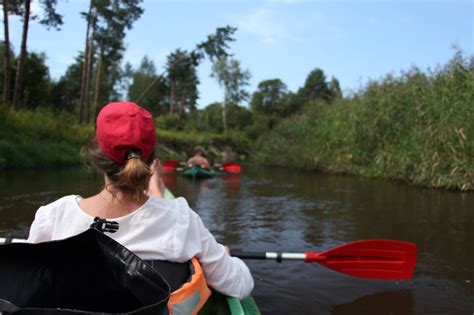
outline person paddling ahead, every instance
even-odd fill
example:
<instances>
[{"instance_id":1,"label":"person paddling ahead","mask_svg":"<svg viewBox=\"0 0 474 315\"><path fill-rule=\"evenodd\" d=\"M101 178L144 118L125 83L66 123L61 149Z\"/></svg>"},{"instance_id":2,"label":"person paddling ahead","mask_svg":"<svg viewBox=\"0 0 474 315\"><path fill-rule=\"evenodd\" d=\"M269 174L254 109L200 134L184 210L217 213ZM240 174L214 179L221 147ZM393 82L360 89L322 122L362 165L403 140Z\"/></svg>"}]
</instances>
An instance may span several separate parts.
<instances>
[{"instance_id":1,"label":"person paddling ahead","mask_svg":"<svg viewBox=\"0 0 474 315\"><path fill-rule=\"evenodd\" d=\"M186 165L187 167L191 167L195 165L199 166L203 168L210 168L210 166L209 162L206 158L206 156L204 148L198 146L194 148L194 155L187 160Z\"/></svg>"},{"instance_id":2,"label":"person paddling ahead","mask_svg":"<svg viewBox=\"0 0 474 315\"><path fill-rule=\"evenodd\" d=\"M96 133L87 148L91 163L104 177L104 187L91 197L84 198L78 195L69 195L39 208L31 227L28 242L35 243L66 238L80 233L88 229L95 217L114 220L119 223L119 230L110 236L142 258L149 260L162 260L180 263L197 260L202 268L207 284L212 288L226 295L241 298L248 296L252 291L254 284L250 271L243 261L228 254L226 247L218 243L205 226L198 214L191 209L184 198L179 198L168 200L162 198L163 184L159 175L160 162L154 159L154 151L156 140L156 133L151 114L137 104L125 101L107 104L98 115L96 125Z\"/></svg>"}]
</instances>

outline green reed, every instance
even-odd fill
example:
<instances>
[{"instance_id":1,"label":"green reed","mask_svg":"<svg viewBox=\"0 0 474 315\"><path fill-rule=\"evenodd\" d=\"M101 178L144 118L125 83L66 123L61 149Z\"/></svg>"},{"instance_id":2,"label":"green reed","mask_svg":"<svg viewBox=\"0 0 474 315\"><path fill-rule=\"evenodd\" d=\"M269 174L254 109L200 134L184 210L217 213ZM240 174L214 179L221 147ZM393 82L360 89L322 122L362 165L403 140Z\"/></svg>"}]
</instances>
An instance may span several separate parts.
<instances>
[{"instance_id":1,"label":"green reed","mask_svg":"<svg viewBox=\"0 0 474 315\"><path fill-rule=\"evenodd\" d=\"M308 104L301 115L291 118L281 125L273 132L261 138L257 143L256 160L267 164L278 165L399 180L422 186L463 190L474 190L474 62L457 53L447 65L432 71L421 71L415 68L398 76L389 75L379 81L371 82L359 93L332 104L326 104L319 102Z\"/></svg>"}]
</instances>

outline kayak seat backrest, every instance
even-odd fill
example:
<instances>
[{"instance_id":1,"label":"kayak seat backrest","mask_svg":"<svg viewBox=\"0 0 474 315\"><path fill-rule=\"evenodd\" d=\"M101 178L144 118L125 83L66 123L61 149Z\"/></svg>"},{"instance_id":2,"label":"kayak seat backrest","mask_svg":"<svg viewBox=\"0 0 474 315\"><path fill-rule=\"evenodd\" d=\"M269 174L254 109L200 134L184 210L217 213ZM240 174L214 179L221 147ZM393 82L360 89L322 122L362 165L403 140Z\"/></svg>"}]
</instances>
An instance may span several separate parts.
<instances>
[{"instance_id":1,"label":"kayak seat backrest","mask_svg":"<svg viewBox=\"0 0 474 315\"><path fill-rule=\"evenodd\" d=\"M192 275L192 264L189 262L181 263L173 262L158 260L146 260L146 262L152 266L168 283L170 287L170 291L173 292L179 288L185 283L189 281Z\"/></svg>"},{"instance_id":2,"label":"kayak seat backrest","mask_svg":"<svg viewBox=\"0 0 474 315\"><path fill-rule=\"evenodd\" d=\"M169 297L169 286L157 272L137 256L109 237L94 229L90 229L85 232L67 239L36 244L16 243L0 246L0 298L8 301L21 308L78 310L88 312L124 313L154 306L154 314L159 314L166 309L167 301Z\"/></svg>"}]
</instances>

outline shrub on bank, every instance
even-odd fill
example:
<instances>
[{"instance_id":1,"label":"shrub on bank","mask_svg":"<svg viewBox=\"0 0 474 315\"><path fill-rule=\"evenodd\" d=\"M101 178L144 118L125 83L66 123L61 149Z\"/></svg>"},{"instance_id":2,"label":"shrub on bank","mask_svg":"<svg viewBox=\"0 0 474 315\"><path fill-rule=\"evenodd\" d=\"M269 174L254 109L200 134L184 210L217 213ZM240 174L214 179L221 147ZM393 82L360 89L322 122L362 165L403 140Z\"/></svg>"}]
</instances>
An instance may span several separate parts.
<instances>
[{"instance_id":1,"label":"shrub on bank","mask_svg":"<svg viewBox=\"0 0 474 315\"><path fill-rule=\"evenodd\" d=\"M80 148L87 140L93 132L92 126L79 126L75 121L74 117L63 112L59 117L47 110L39 108L35 110L16 110L6 107L0 107L0 168L40 167L45 166L68 165L80 163Z\"/></svg>"},{"instance_id":2,"label":"shrub on bank","mask_svg":"<svg viewBox=\"0 0 474 315\"><path fill-rule=\"evenodd\" d=\"M0 169L13 168L75 165L81 163L81 148L88 142L94 131L94 127L90 125L78 125L76 117L65 113L56 116L50 111L44 109L28 110L16 110L0 105ZM230 131L226 134L220 134L191 131L173 131L158 129L158 135L157 156L163 159L184 159L189 152L197 145L203 145L207 147L214 147L218 152L220 148L228 147L240 153L247 153L250 147L249 139L242 132Z\"/></svg>"},{"instance_id":3,"label":"shrub on bank","mask_svg":"<svg viewBox=\"0 0 474 315\"><path fill-rule=\"evenodd\" d=\"M261 138L257 145L256 159L264 163L321 170L395 179L430 187L445 187L451 189L469 190L474 188L474 65L472 60L465 60L459 52L445 67L426 73L414 68L398 77L390 75L378 82L370 82L363 91L351 97L329 105L318 102L309 105L300 116L294 117L277 127L275 131Z\"/></svg>"}]
</instances>

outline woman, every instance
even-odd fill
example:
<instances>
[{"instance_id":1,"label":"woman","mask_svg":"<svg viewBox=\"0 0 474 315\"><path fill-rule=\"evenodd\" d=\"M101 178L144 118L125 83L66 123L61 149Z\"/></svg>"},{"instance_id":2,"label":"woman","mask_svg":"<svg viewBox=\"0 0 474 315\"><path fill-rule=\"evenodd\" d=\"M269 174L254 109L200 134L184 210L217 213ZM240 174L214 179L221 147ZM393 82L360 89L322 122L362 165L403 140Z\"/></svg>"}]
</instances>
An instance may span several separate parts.
<instances>
[{"instance_id":1,"label":"woman","mask_svg":"<svg viewBox=\"0 0 474 315\"><path fill-rule=\"evenodd\" d=\"M154 160L153 154L156 141L156 134L151 114L136 104L129 102L117 102L106 105L98 114L96 126L96 135L89 145L88 150L92 165L104 175L104 188L95 195L87 198L76 195L66 196L38 209L30 231L28 242L40 242L61 239L78 234L89 228L94 218L111 219L119 223L119 230L110 236L144 259L151 260L163 260L175 262L186 262L195 257L200 261L208 285L221 293L240 298L248 296L253 288L253 280L248 268L240 259L229 256L224 246L218 243L204 225L199 215L190 209L185 199L181 198L170 200L162 199L162 184L159 174L160 162Z\"/></svg>"}]
</instances>

